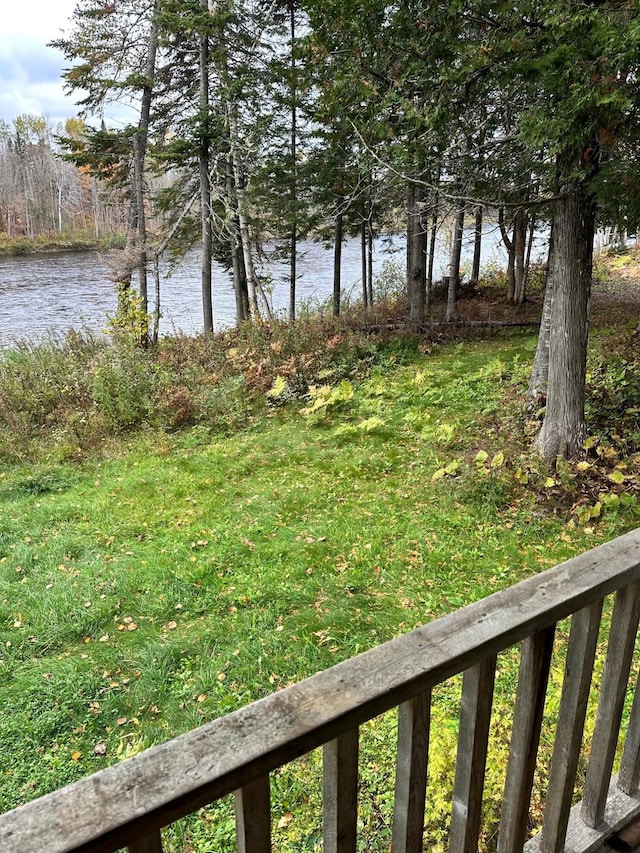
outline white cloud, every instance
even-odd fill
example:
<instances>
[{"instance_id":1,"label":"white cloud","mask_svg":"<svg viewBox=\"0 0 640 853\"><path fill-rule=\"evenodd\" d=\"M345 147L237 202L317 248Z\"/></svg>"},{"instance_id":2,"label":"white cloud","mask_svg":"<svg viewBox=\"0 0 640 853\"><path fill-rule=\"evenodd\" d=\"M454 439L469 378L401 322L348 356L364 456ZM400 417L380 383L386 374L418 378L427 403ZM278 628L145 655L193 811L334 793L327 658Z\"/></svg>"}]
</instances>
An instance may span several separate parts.
<instances>
[{"instance_id":1,"label":"white cloud","mask_svg":"<svg viewBox=\"0 0 640 853\"><path fill-rule=\"evenodd\" d=\"M50 40L58 37L61 31L67 28L77 0L20 0L20 2L5 3L2 16L2 34L28 34L38 37L43 44Z\"/></svg>"},{"instance_id":2,"label":"white cloud","mask_svg":"<svg viewBox=\"0 0 640 853\"><path fill-rule=\"evenodd\" d=\"M2 71L0 78L0 118L10 122L19 115L26 113L44 115L55 122L77 114L78 109L73 98L64 95L61 74L65 61L61 53L47 46L48 42L61 36L63 31L70 29L70 20L76 0L19 0L15 3L4 0L0 33L0 64Z\"/></svg>"}]
</instances>

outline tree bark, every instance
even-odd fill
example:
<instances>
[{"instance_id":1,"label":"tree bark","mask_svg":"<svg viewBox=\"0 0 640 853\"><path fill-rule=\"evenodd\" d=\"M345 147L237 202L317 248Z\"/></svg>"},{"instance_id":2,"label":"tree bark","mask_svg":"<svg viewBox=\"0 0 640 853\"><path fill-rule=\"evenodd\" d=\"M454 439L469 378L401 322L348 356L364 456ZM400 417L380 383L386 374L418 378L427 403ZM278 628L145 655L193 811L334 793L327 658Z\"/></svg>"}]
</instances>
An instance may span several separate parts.
<instances>
[{"instance_id":1,"label":"tree bark","mask_svg":"<svg viewBox=\"0 0 640 853\"><path fill-rule=\"evenodd\" d=\"M372 306L374 301L373 296L373 245L374 241L372 217L373 217L373 208L371 202L369 201L367 228L367 270L368 292L368 302L369 306Z\"/></svg>"},{"instance_id":2,"label":"tree bark","mask_svg":"<svg viewBox=\"0 0 640 853\"><path fill-rule=\"evenodd\" d=\"M295 46L296 33L295 1L291 0L289 9L290 45L291 102L291 129L290 137L291 171L290 198L292 209L292 214L290 238L290 281L289 304L289 320L293 323L296 318L296 290L297 268L297 205L298 201L297 172L297 78Z\"/></svg>"},{"instance_id":3,"label":"tree bark","mask_svg":"<svg viewBox=\"0 0 640 853\"><path fill-rule=\"evenodd\" d=\"M525 265L526 243L526 212L522 209L517 211L514 223L513 251L514 257L514 291L513 300L515 305L523 305L526 296L525 287L525 276L526 272Z\"/></svg>"},{"instance_id":4,"label":"tree bark","mask_svg":"<svg viewBox=\"0 0 640 853\"><path fill-rule=\"evenodd\" d=\"M424 322L426 307L426 241L427 235L422 222L422 193L419 188L411 187L408 193L408 232L410 239L408 250L408 270L407 285L409 300L409 311L410 319L413 324L419 325Z\"/></svg>"},{"instance_id":5,"label":"tree bark","mask_svg":"<svg viewBox=\"0 0 640 853\"><path fill-rule=\"evenodd\" d=\"M457 296L460 284L460 263L465 213L465 208L463 204L458 210L454 224L453 236L447 297L446 318L447 323L458 321L460 317L457 305Z\"/></svg>"},{"instance_id":6,"label":"tree bark","mask_svg":"<svg viewBox=\"0 0 640 853\"><path fill-rule=\"evenodd\" d=\"M236 323L239 324L249 317L248 293L241 244L239 225L237 219L237 201L235 195L233 168L230 154L226 160L227 180L227 204L230 212L228 216L227 229L229 234L234 292L236 307Z\"/></svg>"},{"instance_id":7,"label":"tree bark","mask_svg":"<svg viewBox=\"0 0 640 853\"><path fill-rule=\"evenodd\" d=\"M555 213L552 268L554 281L550 334L548 383L546 415L536 444L544 459L550 464L555 463L558 457L569 458L577 454L586 436L586 429L584 409L589 307L595 222L595 203L586 180L579 180L572 174L573 160L565 154L559 161L560 191Z\"/></svg>"},{"instance_id":8,"label":"tree bark","mask_svg":"<svg viewBox=\"0 0 640 853\"><path fill-rule=\"evenodd\" d=\"M427 307L429 307L431 300L431 295L433 284L433 275L436 243L438 227L438 216L439 200L437 192L433 201L431 220L431 225L429 238L428 257L428 261L426 275L426 297Z\"/></svg>"},{"instance_id":9,"label":"tree bark","mask_svg":"<svg viewBox=\"0 0 640 853\"><path fill-rule=\"evenodd\" d=\"M230 119L230 137L232 149L231 154L237 203L237 216L248 294L250 319L260 320L260 312L257 298L258 284L253 259L250 230L246 215L246 197L238 149L239 142L235 106L228 104L228 112Z\"/></svg>"},{"instance_id":10,"label":"tree bark","mask_svg":"<svg viewBox=\"0 0 640 853\"><path fill-rule=\"evenodd\" d=\"M341 311L341 263L342 251L343 229L343 213L338 213L335 220L334 264L333 277L333 315L337 317Z\"/></svg>"},{"instance_id":11,"label":"tree bark","mask_svg":"<svg viewBox=\"0 0 640 853\"><path fill-rule=\"evenodd\" d=\"M528 389L528 395L534 404L543 405L546 400L549 368L549 352L553 294L554 290L554 272L553 265L555 258L553 248L554 240L552 223L551 234L548 255L545 291L541 320L536 352Z\"/></svg>"},{"instance_id":12,"label":"tree bark","mask_svg":"<svg viewBox=\"0 0 640 853\"><path fill-rule=\"evenodd\" d=\"M479 282L482 243L483 209L481 205L477 205L475 212L474 249L470 284L474 286Z\"/></svg>"},{"instance_id":13,"label":"tree bark","mask_svg":"<svg viewBox=\"0 0 640 853\"><path fill-rule=\"evenodd\" d=\"M158 1L153 7L145 69L145 79L142 91L140 117L138 125L138 129L133 141L134 153L134 176L137 213L138 267L139 293L142 311L148 313L147 251L146 214L145 205L144 172L153 88L154 83L158 42Z\"/></svg>"},{"instance_id":14,"label":"tree bark","mask_svg":"<svg viewBox=\"0 0 640 853\"><path fill-rule=\"evenodd\" d=\"M361 243L361 261L362 283L362 295L363 307L365 311L368 307L367 265L367 224L363 215L360 229Z\"/></svg>"},{"instance_id":15,"label":"tree bark","mask_svg":"<svg viewBox=\"0 0 640 853\"><path fill-rule=\"evenodd\" d=\"M209 111L209 37L206 31L200 35L200 82L199 103L201 114L201 121L205 124L202 128L199 152L199 171L201 206L201 235L202 239L201 284L204 333L213 334L212 275L212 245L213 241L211 213L210 154L209 134L208 132L210 120ZM208 0L199 0L203 14L209 13Z\"/></svg>"}]
</instances>

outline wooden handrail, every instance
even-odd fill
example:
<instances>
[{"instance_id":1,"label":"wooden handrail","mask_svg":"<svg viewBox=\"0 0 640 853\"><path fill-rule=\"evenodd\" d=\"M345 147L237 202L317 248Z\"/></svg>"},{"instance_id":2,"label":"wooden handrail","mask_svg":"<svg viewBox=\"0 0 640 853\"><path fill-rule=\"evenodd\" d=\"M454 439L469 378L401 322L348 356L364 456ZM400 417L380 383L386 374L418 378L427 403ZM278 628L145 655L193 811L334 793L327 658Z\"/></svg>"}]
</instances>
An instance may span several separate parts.
<instances>
[{"instance_id":1,"label":"wooden handrail","mask_svg":"<svg viewBox=\"0 0 640 853\"><path fill-rule=\"evenodd\" d=\"M633 587L640 578L640 531L635 531L324 671L228 715L0 816L0 852L15 853L79 851L160 850L159 829L235 790L246 794L237 796L242 824L242 802L261 803L262 825L269 793L264 781L269 772L326 743L336 776L325 777L325 790L347 791L335 807L334 823L340 825L341 840L353 818L353 773L359 725L394 707L402 705L399 767L406 767L409 776L398 780L397 808L407 811L395 821L404 841L393 840L395 852L419 849L420 803L428 740L416 731L416 721L429 721L423 701L433 686L458 673L467 672L470 715L462 727L473 741L467 769L459 763L456 785L460 822L454 816L456 849L470 848L476 828L468 824L469 796L477 806L478 773L484 759L487 702L477 678L485 679L498 652L540 634L528 671L538 673L525 690L539 703L546 687L545 662L540 660L556 622L577 613L590 614L608 594ZM532 767L519 765L515 757L513 773L524 779L512 806L522 815L522 792L527 790ZM519 744L537 744L536 719L519 721ZM255 828L257 850L269 845L267 827ZM634 604L626 604L620 626L633 623ZM516 845L520 844L522 817L508 830ZM600 787L594 793L596 818L602 811ZM608 741L601 766L609 767L610 745ZM351 840L333 847L343 852L353 847ZM571 714L571 697L562 699ZM626 776L637 775L635 762ZM611 675L618 685L623 675Z\"/></svg>"}]
</instances>

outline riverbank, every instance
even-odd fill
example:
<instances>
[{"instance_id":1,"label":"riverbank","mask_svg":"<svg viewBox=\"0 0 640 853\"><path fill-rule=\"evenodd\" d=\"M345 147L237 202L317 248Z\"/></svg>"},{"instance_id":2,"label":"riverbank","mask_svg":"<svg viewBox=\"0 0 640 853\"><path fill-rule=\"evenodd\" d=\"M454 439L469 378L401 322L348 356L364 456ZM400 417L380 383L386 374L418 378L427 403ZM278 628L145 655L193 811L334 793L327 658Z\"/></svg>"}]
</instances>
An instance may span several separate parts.
<instances>
[{"instance_id":1,"label":"riverbank","mask_svg":"<svg viewBox=\"0 0 640 853\"><path fill-rule=\"evenodd\" d=\"M33 254L79 251L95 251L124 247L125 236L121 234L113 234L97 238L93 235L81 231L68 234L54 234L40 235L36 238L18 237L10 237L4 232L0 233L0 257L22 256Z\"/></svg>"}]
</instances>

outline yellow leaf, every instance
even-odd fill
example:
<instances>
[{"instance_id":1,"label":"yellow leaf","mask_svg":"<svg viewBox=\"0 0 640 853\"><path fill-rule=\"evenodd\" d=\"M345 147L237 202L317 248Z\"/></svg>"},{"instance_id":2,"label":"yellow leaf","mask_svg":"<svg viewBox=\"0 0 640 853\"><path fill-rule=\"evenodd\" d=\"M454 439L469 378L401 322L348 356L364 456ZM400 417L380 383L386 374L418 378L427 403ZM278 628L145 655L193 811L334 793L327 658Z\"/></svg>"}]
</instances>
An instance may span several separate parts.
<instances>
[{"instance_id":1,"label":"yellow leaf","mask_svg":"<svg viewBox=\"0 0 640 853\"><path fill-rule=\"evenodd\" d=\"M502 451L498 451L494 456L491 462L491 467L494 468L501 467L504 463L504 454Z\"/></svg>"},{"instance_id":2,"label":"yellow leaf","mask_svg":"<svg viewBox=\"0 0 640 853\"><path fill-rule=\"evenodd\" d=\"M588 470L592 467L591 463L590 463L586 461L581 461L576 466L578 471L583 472L584 472Z\"/></svg>"},{"instance_id":3,"label":"yellow leaf","mask_svg":"<svg viewBox=\"0 0 640 853\"><path fill-rule=\"evenodd\" d=\"M546 489L547 488L551 488L555 486L556 484L556 480L551 477L548 477L545 481L544 485Z\"/></svg>"},{"instance_id":4,"label":"yellow leaf","mask_svg":"<svg viewBox=\"0 0 640 853\"><path fill-rule=\"evenodd\" d=\"M432 479L434 482L441 479L445 476L446 472L445 468L440 468L442 469L439 469L433 474Z\"/></svg>"},{"instance_id":5,"label":"yellow leaf","mask_svg":"<svg viewBox=\"0 0 640 853\"><path fill-rule=\"evenodd\" d=\"M288 812L280 818L278 822L278 828L282 829L287 827L291 823L293 819L293 814L290 812Z\"/></svg>"},{"instance_id":6,"label":"yellow leaf","mask_svg":"<svg viewBox=\"0 0 640 853\"><path fill-rule=\"evenodd\" d=\"M620 484L624 483L625 475L616 467L609 475L609 479L616 484Z\"/></svg>"},{"instance_id":7,"label":"yellow leaf","mask_svg":"<svg viewBox=\"0 0 640 853\"><path fill-rule=\"evenodd\" d=\"M76 751L72 753L71 759L73 762L77 762L82 756L82 754L80 751Z\"/></svg>"}]
</instances>

